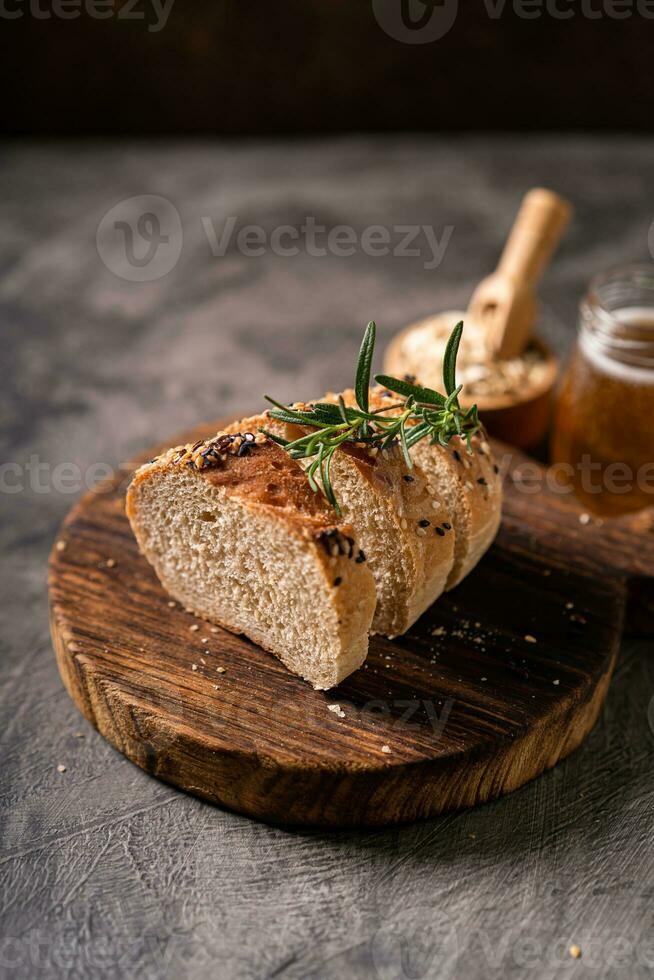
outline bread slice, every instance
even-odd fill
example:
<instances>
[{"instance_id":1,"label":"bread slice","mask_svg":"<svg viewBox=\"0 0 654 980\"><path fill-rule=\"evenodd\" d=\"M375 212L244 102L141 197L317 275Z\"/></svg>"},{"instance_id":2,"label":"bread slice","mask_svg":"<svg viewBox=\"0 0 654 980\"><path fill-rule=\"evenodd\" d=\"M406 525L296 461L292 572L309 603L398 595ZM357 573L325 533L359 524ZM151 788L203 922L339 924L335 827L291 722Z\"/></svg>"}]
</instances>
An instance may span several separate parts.
<instances>
[{"instance_id":1,"label":"bread slice","mask_svg":"<svg viewBox=\"0 0 654 980\"><path fill-rule=\"evenodd\" d=\"M340 520L322 495L312 492L304 471L281 448L254 432L221 434L208 441L172 449L138 470L127 493L127 513L140 547L168 592L193 613L246 636L278 657L290 669L321 690L335 686L365 661L376 598L373 576L351 527Z\"/></svg>"},{"instance_id":2,"label":"bread slice","mask_svg":"<svg viewBox=\"0 0 654 980\"><path fill-rule=\"evenodd\" d=\"M453 563L445 586L447 590L454 588L474 567L489 548L497 533L501 518L502 494L501 478L484 430L471 439L471 453L465 440L457 436L451 439L447 448L424 439L412 448L411 455L431 486L444 502L455 530ZM398 397L382 388L376 387L370 391L370 410L382 409Z\"/></svg>"},{"instance_id":3,"label":"bread slice","mask_svg":"<svg viewBox=\"0 0 654 980\"><path fill-rule=\"evenodd\" d=\"M454 559L455 537L449 511L419 466L409 469L398 445L382 450L360 446L346 445L333 456L330 472L331 482L343 516L354 528L375 580L377 603L371 631L391 637L403 634L438 597L445 587ZM266 414L237 422L236 428L265 428L289 440L297 439L309 429L273 420ZM353 393L345 392L346 402L353 402ZM329 394L321 401L336 400L338 396Z\"/></svg>"}]
</instances>

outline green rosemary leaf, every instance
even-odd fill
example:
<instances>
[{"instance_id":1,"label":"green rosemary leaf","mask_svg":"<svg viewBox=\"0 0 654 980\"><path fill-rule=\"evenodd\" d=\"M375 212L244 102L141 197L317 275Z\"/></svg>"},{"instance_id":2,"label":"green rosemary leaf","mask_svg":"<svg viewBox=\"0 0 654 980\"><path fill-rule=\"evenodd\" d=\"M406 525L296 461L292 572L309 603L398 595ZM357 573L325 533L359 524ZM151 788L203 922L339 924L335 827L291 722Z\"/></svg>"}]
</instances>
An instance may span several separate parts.
<instances>
[{"instance_id":1,"label":"green rosemary leaf","mask_svg":"<svg viewBox=\"0 0 654 980\"><path fill-rule=\"evenodd\" d=\"M317 493L320 489L318 484L315 478L315 473L320 464L320 457L316 457L316 458L311 464L306 471L310 485L312 490Z\"/></svg>"},{"instance_id":2,"label":"green rosemary leaf","mask_svg":"<svg viewBox=\"0 0 654 980\"><path fill-rule=\"evenodd\" d=\"M446 401L444 406L447 410L451 411L453 407L458 407L458 396L463 386L459 385L450 393Z\"/></svg>"},{"instance_id":3,"label":"green rosemary leaf","mask_svg":"<svg viewBox=\"0 0 654 980\"><path fill-rule=\"evenodd\" d=\"M258 431L264 434L274 442L279 445L287 449L290 445L289 441L279 436L264 428L259 428Z\"/></svg>"},{"instance_id":4,"label":"green rosemary leaf","mask_svg":"<svg viewBox=\"0 0 654 980\"><path fill-rule=\"evenodd\" d=\"M348 423L348 416L347 411L343 397L340 394L338 397L338 404L340 415L344 422Z\"/></svg>"},{"instance_id":5,"label":"green rosemary leaf","mask_svg":"<svg viewBox=\"0 0 654 980\"><path fill-rule=\"evenodd\" d=\"M443 361L443 380L447 395L451 395L454 391L456 387L456 362L458 351L463 329L463 322L459 321L449 338L445 349Z\"/></svg>"},{"instance_id":6,"label":"green rosemary leaf","mask_svg":"<svg viewBox=\"0 0 654 980\"><path fill-rule=\"evenodd\" d=\"M334 451L334 449L330 449L326 454L321 454L320 465L320 469L323 488L328 501L332 504L337 514L340 516L341 512L332 487L330 475L330 466Z\"/></svg>"},{"instance_id":7,"label":"green rosemary leaf","mask_svg":"<svg viewBox=\"0 0 654 980\"><path fill-rule=\"evenodd\" d=\"M376 336L376 325L374 321L370 321L367 326L360 349L357 363L355 381L355 395L357 403L362 410L367 412L369 405L369 394L370 376Z\"/></svg>"},{"instance_id":8,"label":"green rosemary leaf","mask_svg":"<svg viewBox=\"0 0 654 980\"><path fill-rule=\"evenodd\" d=\"M430 431L429 423L423 422L412 427L406 435L406 443L409 448L411 448L425 437Z\"/></svg>"},{"instance_id":9,"label":"green rosemary leaf","mask_svg":"<svg viewBox=\"0 0 654 980\"><path fill-rule=\"evenodd\" d=\"M281 409L274 409L270 411L270 416L276 420L295 424L306 425L316 425L320 423L314 413L301 412L290 409Z\"/></svg>"},{"instance_id":10,"label":"green rosemary leaf","mask_svg":"<svg viewBox=\"0 0 654 980\"><path fill-rule=\"evenodd\" d=\"M399 428L400 443L406 464L409 469L413 469L413 461L410 454L404 420L403 420Z\"/></svg>"},{"instance_id":11,"label":"green rosemary leaf","mask_svg":"<svg viewBox=\"0 0 654 980\"><path fill-rule=\"evenodd\" d=\"M338 404L326 403L316 403L313 407L317 424L324 424L332 426L342 424L344 420L341 414Z\"/></svg>"},{"instance_id":12,"label":"green rosemary leaf","mask_svg":"<svg viewBox=\"0 0 654 980\"><path fill-rule=\"evenodd\" d=\"M422 387L403 380L397 379L384 375L375 375L375 381L389 390L406 397L411 397L415 398L416 402L421 403L441 405L445 405L445 398L439 393L431 389Z\"/></svg>"}]
</instances>

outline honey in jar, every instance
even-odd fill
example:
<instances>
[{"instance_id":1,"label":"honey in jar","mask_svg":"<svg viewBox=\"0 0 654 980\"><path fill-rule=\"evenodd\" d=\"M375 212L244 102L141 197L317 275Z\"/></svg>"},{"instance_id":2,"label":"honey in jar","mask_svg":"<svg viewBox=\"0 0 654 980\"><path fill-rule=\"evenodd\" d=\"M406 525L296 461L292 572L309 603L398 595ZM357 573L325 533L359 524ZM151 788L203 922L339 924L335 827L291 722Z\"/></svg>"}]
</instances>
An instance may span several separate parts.
<instances>
[{"instance_id":1,"label":"honey in jar","mask_svg":"<svg viewBox=\"0 0 654 980\"><path fill-rule=\"evenodd\" d=\"M654 266L631 266L613 270L595 279L581 305L578 340L563 381L557 406L551 451L557 479L561 485L571 486L588 510L600 515L615 516L654 504Z\"/></svg>"}]
</instances>

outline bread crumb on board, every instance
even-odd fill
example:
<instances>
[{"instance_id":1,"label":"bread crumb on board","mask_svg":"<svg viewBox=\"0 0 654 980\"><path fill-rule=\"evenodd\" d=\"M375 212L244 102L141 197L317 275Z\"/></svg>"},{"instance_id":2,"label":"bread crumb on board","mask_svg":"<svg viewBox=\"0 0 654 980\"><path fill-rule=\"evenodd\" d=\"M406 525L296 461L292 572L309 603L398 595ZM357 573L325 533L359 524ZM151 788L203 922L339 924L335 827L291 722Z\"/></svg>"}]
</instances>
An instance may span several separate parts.
<instances>
[{"instance_id":1,"label":"bread crumb on board","mask_svg":"<svg viewBox=\"0 0 654 980\"><path fill-rule=\"evenodd\" d=\"M340 718L345 718L345 712L341 708L339 704L335 703L328 706L328 710L336 715Z\"/></svg>"},{"instance_id":2,"label":"bread crumb on board","mask_svg":"<svg viewBox=\"0 0 654 980\"><path fill-rule=\"evenodd\" d=\"M62 552L66 549L67 545L66 541L64 540L58 540L55 546L57 551Z\"/></svg>"},{"instance_id":3,"label":"bread crumb on board","mask_svg":"<svg viewBox=\"0 0 654 980\"><path fill-rule=\"evenodd\" d=\"M58 764L57 767L57 772L62 773L66 772L67 767L66 766L62 764Z\"/></svg>"},{"instance_id":4,"label":"bread crumb on board","mask_svg":"<svg viewBox=\"0 0 654 980\"><path fill-rule=\"evenodd\" d=\"M576 944L572 944L569 948L569 954L573 959L579 959L582 955L582 951L580 947Z\"/></svg>"},{"instance_id":5,"label":"bread crumb on board","mask_svg":"<svg viewBox=\"0 0 654 980\"><path fill-rule=\"evenodd\" d=\"M524 638L526 642L534 644L537 643L537 638L530 634L525 634Z\"/></svg>"},{"instance_id":6,"label":"bread crumb on board","mask_svg":"<svg viewBox=\"0 0 654 980\"><path fill-rule=\"evenodd\" d=\"M384 744L381 749L382 752L386 754L390 754L391 753L391 749L389 745L385 744Z\"/></svg>"}]
</instances>

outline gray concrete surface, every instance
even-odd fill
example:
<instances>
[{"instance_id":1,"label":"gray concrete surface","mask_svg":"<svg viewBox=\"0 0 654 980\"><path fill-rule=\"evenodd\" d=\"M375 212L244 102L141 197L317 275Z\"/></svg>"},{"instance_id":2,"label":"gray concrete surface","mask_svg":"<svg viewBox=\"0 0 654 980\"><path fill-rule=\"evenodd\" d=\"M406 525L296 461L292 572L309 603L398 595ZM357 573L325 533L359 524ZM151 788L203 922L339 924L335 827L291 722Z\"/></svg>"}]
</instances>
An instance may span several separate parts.
<instances>
[{"instance_id":1,"label":"gray concrete surface","mask_svg":"<svg viewBox=\"0 0 654 980\"><path fill-rule=\"evenodd\" d=\"M2 445L0 776L0 975L19 978L330 978L647 977L653 973L654 662L650 642L625 642L604 713L587 743L566 762L504 801L421 824L372 832L311 833L276 829L221 811L156 782L128 763L80 718L59 681L48 633L45 562L58 525L86 481L142 448L202 419L258 407L263 390L282 398L303 397L349 382L355 350L366 319L376 318L383 341L405 323L438 308L465 305L474 283L492 268L521 193L539 182L557 189L575 201L576 220L543 285L544 330L562 353L572 342L578 298L591 274L618 260L648 260L654 207L654 142L625 139L560 139L535 135L527 139L353 139L291 144L5 145L0 151L0 293ZM320 254L300 231L299 255L247 254L232 239L223 255L213 255L228 216L270 232L282 225L351 225L356 242L353 255ZM162 195L180 214L183 241L178 261L165 276L149 279L181 244L165 204L160 227L142 226L156 254L151 265L125 266L124 207L104 220L99 255L95 235L104 215L119 202L137 195ZM447 246L438 268L422 231L411 245L419 255L372 255L361 234L383 224L397 253L406 225L429 225ZM584 950L578 962L567 955L571 942ZM136 240L137 263L150 246ZM120 278L125 269L146 281Z\"/></svg>"}]
</instances>

